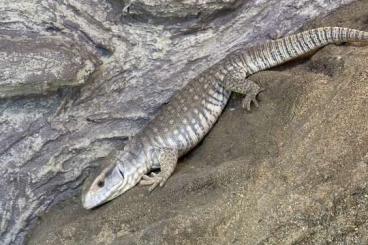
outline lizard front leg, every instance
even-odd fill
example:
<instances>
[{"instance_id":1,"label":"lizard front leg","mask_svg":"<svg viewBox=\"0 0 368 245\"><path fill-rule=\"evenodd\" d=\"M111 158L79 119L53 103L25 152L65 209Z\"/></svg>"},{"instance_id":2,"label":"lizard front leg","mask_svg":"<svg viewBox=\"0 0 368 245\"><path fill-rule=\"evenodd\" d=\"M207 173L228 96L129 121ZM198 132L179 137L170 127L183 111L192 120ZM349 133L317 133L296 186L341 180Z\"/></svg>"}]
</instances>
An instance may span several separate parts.
<instances>
[{"instance_id":1,"label":"lizard front leg","mask_svg":"<svg viewBox=\"0 0 368 245\"><path fill-rule=\"evenodd\" d=\"M150 185L149 190L150 192L155 189L158 185L161 187L163 186L174 171L177 164L178 158L178 151L175 149L165 148L162 148L154 150L157 151L158 155L158 159L160 167L160 171L158 174L152 173L149 175L144 175L141 180L139 184L142 185Z\"/></svg>"},{"instance_id":2,"label":"lizard front leg","mask_svg":"<svg viewBox=\"0 0 368 245\"><path fill-rule=\"evenodd\" d=\"M251 80L244 78L244 76L237 75L231 74L227 74L229 75L226 75L223 82L222 83L226 89L236 93L245 94L245 96L243 100L242 101L242 107L248 109L246 110L250 111L251 103L253 102L256 107L258 107L257 95L264 90L258 84Z\"/></svg>"}]
</instances>

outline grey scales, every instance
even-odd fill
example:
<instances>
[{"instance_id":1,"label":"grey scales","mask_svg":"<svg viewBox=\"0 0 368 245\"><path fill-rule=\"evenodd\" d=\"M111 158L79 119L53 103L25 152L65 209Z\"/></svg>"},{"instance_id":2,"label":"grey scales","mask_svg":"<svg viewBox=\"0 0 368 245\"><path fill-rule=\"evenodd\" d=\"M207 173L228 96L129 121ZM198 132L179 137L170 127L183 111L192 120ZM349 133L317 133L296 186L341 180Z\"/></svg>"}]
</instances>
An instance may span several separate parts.
<instances>
[{"instance_id":1,"label":"grey scales","mask_svg":"<svg viewBox=\"0 0 368 245\"><path fill-rule=\"evenodd\" d=\"M306 31L262 44L255 47L236 50L222 60L187 83L183 89L174 95L153 120L142 130L130 139L123 151L118 154L116 161L112 163L100 173L82 195L82 203L84 208L91 209L115 198L138 184L149 185L150 192L158 186L163 186L167 180L174 172L178 159L199 143L211 129L221 114L229 99L231 92L245 94L242 104L243 108L249 110L252 103L258 106L256 97L263 89L252 80L246 79L250 75L286 62L329 44L333 43L363 41L368 41L368 32L339 27L324 27ZM155 169L161 169L158 174L151 171Z\"/></svg>"}]
</instances>

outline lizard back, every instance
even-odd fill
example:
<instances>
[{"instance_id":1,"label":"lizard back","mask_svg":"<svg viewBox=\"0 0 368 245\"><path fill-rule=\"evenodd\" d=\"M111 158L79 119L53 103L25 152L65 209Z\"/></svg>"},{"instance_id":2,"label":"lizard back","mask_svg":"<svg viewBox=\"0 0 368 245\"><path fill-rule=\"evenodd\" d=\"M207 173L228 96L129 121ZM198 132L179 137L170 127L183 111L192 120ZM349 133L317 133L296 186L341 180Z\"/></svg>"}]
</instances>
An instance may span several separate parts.
<instances>
[{"instance_id":1,"label":"lizard back","mask_svg":"<svg viewBox=\"0 0 368 245\"><path fill-rule=\"evenodd\" d=\"M203 73L189 82L182 90L174 95L168 103L163 108L159 114L152 120L142 132L142 136L145 142L154 147L164 147L177 149L180 157L194 147L209 131L213 126L224 108L230 96L231 92L225 89L223 85L219 82L220 78L207 72L206 74Z\"/></svg>"}]
</instances>

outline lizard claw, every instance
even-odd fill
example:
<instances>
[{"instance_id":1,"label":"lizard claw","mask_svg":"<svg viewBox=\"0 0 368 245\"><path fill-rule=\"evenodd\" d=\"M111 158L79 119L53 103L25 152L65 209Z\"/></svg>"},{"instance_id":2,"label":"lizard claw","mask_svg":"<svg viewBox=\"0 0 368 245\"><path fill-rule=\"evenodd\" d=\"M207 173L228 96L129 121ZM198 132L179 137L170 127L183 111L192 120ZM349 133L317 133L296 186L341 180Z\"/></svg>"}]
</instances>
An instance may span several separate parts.
<instances>
[{"instance_id":1,"label":"lizard claw","mask_svg":"<svg viewBox=\"0 0 368 245\"><path fill-rule=\"evenodd\" d=\"M165 179L158 174L154 173L150 173L151 176L147 175L143 175L141 180L139 183L139 185L145 186L149 186L150 184L149 191L150 192L152 192L158 185L161 187L164 185L167 179Z\"/></svg>"},{"instance_id":2,"label":"lizard claw","mask_svg":"<svg viewBox=\"0 0 368 245\"><path fill-rule=\"evenodd\" d=\"M247 109L245 110L250 111L251 109L251 104L253 101L253 103L257 108L259 105L257 99L257 95L265 89L260 88L259 86L255 84L245 96L245 97L242 102L242 108Z\"/></svg>"},{"instance_id":3,"label":"lizard claw","mask_svg":"<svg viewBox=\"0 0 368 245\"><path fill-rule=\"evenodd\" d=\"M242 108L248 110L246 111L250 111L251 109L251 103L254 102L252 103L256 106L254 107L259 107L259 105L258 101L256 97L256 95L251 96L251 95L248 94L243 100L242 103Z\"/></svg>"}]
</instances>

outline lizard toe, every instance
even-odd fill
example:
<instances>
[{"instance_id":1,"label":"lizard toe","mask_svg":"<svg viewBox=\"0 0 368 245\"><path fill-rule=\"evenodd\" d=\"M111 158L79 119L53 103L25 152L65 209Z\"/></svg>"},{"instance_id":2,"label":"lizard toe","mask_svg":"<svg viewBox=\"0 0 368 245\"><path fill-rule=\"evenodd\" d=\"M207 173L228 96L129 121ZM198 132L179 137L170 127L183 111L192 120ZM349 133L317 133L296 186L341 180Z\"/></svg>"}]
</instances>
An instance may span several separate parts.
<instances>
[{"instance_id":1,"label":"lizard toe","mask_svg":"<svg viewBox=\"0 0 368 245\"><path fill-rule=\"evenodd\" d=\"M153 181L152 183L152 180L147 180L141 179L139 183L140 186L145 186L152 185Z\"/></svg>"},{"instance_id":2,"label":"lizard toe","mask_svg":"<svg viewBox=\"0 0 368 245\"><path fill-rule=\"evenodd\" d=\"M258 94L264 90L264 89L261 88L259 86L257 89L250 92L251 93L246 94L242 102L242 108L248 110L246 111L250 111L251 110L251 106L252 102L255 106L255 107L259 107L259 103L257 97Z\"/></svg>"},{"instance_id":3,"label":"lizard toe","mask_svg":"<svg viewBox=\"0 0 368 245\"><path fill-rule=\"evenodd\" d=\"M151 192L161 183L162 179L161 177L156 177L158 178L155 178L153 183L152 184L149 188L149 192Z\"/></svg>"},{"instance_id":4,"label":"lizard toe","mask_svg":"<svg viewBox=\"0 0 368 245\"><path fill-rule=\"evenodd\" d=\"M159 185L161 188L165 182L166 182L164 178L159 175L160 174L150 173L151 176L147 175L143 175L141 181L140 179L139 185L144 186L150 186L148 190L151 192Z\"/></svg>"},{"instance_id":5,"label":"lizard toe","mask_svg":"<svg viewBox=\"0 0 368 245\"><path fill-rule=\"evenodd\" d=\"M247 96L243 99L242 104L242 108L248 110L246 111L250 111L251 109L251 104L252 102L256 104L254 101L256 101L255 98L251 98L248 96ZM257 105L258 107L258 103L257 101Z\"/></svg>"}]
</instances>

